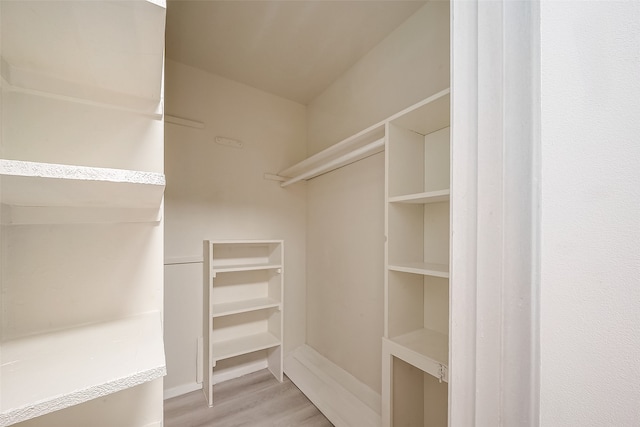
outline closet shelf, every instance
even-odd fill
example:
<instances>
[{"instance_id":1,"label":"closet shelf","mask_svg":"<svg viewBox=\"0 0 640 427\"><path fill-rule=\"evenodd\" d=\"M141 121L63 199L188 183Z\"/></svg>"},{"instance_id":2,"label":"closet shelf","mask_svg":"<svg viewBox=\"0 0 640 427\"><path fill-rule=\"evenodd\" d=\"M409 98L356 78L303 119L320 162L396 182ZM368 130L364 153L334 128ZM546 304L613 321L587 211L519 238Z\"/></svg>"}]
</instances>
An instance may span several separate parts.
<instances>
[{"instance_id":1,"label":"closet shelf","mask_svg":"<svg viewBox=\"0 0 640 427\"><path fill-rule=\"evenodd\" d=\"M166 374L161 318L158 311L115 321L91 325L8 341L2 344L0 426L6 426L123 390L161 377Z\"/></svg>"},{"instance_id":2,"label":"closet shelf","mask_svg":"<svg viewBox=\"0 0 640 427\"><path fill-rule=\"evenodd\" d=\"M212 343L212 357L215 367L215 362L221 360L275 347L280 346L281 342L277 337L270 333L266 332L258 334L250 335L235 339L215 342Z\"/></svg>"},{"instance_id":3,"label":"closet shelf","mask_svg":"<svg viewBox=\"0 0 640 427\"><path fill-rule=\"evenodd\" d=\"M449 265L421 262L403 262L399 263L395 262L388 265L388 269L394 271L417 274L436 277L449 278Z\"/></svg>"},{"instance_id":4,"label":"closet shelf","mask_svg":"<svg viewBox=\"0 0 640 427\"><path fill-rule=\"evenodd\" d=\"M390 197L389 200L390 203L402 203L419 204L436 203L440 202L449 201L450 197L450 192L449 188L444 190L441 190L396 196Z\"/></svg>"},{"instance_id":5,"label":"closet shelf","mask_svg":"<svg viewBox=\"0 0 640 427\"><path fill-rule=\"evenodd\" d=\"M388 121L393 124L412 131L421 135L426 135L450 126L450 89L447 88L400 112L390 117Z\"/></svg>"},{"instance_id":6,"label":"closet shelf","mask_svg":"<svg viewBox=\"0 0 640 427\"><path fill-rule=\"evenodd\" d=\"M212 266L212 271L214 274L219 273L238 272L249 271L272 270L282 269L282 263L262 263L264 264L228 265L216 265Z\"/></svg>"},{"instance_id":7,"label":"closet shelf","mask_svg":"<svg viewBox=\"0 0 640 427\"><path fill-rule=\"evenodd\" d=\"M307 180L357 161L385 150L385 127L387 122L402 126L424 135L449 126L450 96L450 89L445 89L421 102L398 113L320 152L288 168L278 172L277 176L281 177L284 181L280 185L284 187L303 180Z\"/></svg>"},{"instance_id":8,"label":"closet shelf","mask_svg":"<svg viewBox=\"0 0 640 427\"><path fill-rule=\"evenodd\" d=\"M438 378L448 381L447 365L448 363L448 335L424 328L402 335L389 339L383 338L389 352L393 355L418 368Z\"/></svg>"},{"instance_id":9,"label":"closet shelf","mask_svg":"<svg viewBox=\"0 0 640 427\"><path fill-rule=\"evenodd\" d=\"M11 88L45 94L92 101L101 104L118 106L147 113L156 113L162 97L162 78L166 5L163 0L149 1L114 2L98 0L89 2L80 1L66 2L3 2L2 7L2 76ZM48 37L40 37L44 28Z\"/></svg>"},{"instance_id":10,"label":"closet shelf","mask_svg":"<svg viewBox=\"0 0 640 427\"><path fill-rule=\"evenodd\" d=\"M355 162L371 155L384 151L384 123L378 123L298 163L290 167L279 172L278 175L287 179L281 183L282 188L302 180L307 180Z\"/></svg>"},{"instance_id":11,"label":"closet shelf","mask_svg":"<svg viewBox=\"0 0 640 427\"><path fill-rule=\"evenodd\" d=\"M226 303L212 304L211 315L214 318L260 310L272 308L280 309L281 305L280 302L272 298L264 297L266 298L260 298L244 300Z\"/></svg>"},{"instance_id":12,"label":"closet shelf","mask_svg":"<svg viewBox=\"0 0 640 427\"><path fill-rule=\"evenodd\" d=\"M0 159L0 175L2 188L1 199L3 204L19 206L42 207L95 207L118 208L160 208L165 185L165 176L160 173L103 168L76 166Z\"/></svg>"}]
</instances>

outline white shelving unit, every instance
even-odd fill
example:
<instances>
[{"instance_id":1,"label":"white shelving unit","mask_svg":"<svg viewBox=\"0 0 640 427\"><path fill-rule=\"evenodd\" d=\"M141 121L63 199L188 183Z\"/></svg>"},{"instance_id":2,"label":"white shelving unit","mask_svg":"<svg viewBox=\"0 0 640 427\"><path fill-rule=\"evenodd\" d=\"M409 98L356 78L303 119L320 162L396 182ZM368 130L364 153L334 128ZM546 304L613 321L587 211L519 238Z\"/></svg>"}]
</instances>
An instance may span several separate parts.
<instances>
[{"instance_id":1,"label":"white shelving unit","mask_svg":"<svg viewBox=\"0 0 640 427\"><path fill-rule=\"evenodd\" d=\"M447 426L449 293L448 289L449 267L449 196L449 150L449 91L445 90L394 116L387 123L386 175L387 183L386 223L385 333L383 348L382 426L415 425Z\"/></svg>"},{"instance_id":2,"label":"white shelving unit","mask_svg":"<svg viewBox=\"0 0 640 427\"><path fill-rule=\"evenodd\" d=\"M162 208L164 187L162 103L165 7L162 1L116 2L100 1L86 2L0 2L1 101L2 105L0 177L2 276L0 300L3 315L1 332L0 427L29 420L29 425L51 425L50 412L70 426L78 423L67 409L101 397L100 405L90 405L94 427L108 427L129 419L154 427L162 424L162 377L166 374L162 328L163 242ZM125 407L117 392L128 390L128 398L145 403L134 409Z\"/></svg>"},{"instance_id":3,"label":"white shelving unit","mask_svg":"<svg viewBox=\"0 0 640 427\"><path fill-rule=\"evenodd\" d=\"M230 240L225 241L204 241L204 287L203 291L204 313L203 331L204 337L204 370L203 389L209 405L213 404L214 369L220 361L257 352L264 351L268 368L279 381L283 381L283 294L284 242L280 240Z\"/></svg>"},{"instance_id":4,"label":"white shelving unit","mask_svg":"<svg viewBox=\"0 0 640 427\"><path fill-rule=\"evenodd\" d=\"M344 384L334 379L335 370L327 369L328 363L315 356L310 357L308 346L302 346L286 359L287 375L326 413L339 424L355 425L359 422L346 420L367 420L367 425L447 425L448 339L449 304L449 202L450 198L449 157L450 90L446 89L278 173L275 177L285 186L313 177L385 150L386 203L385 210L387 242L385 246L385 318L382 342L382 391L381 396L342 370L335 378L351 378Z\"/></svg>"}]
</instances>

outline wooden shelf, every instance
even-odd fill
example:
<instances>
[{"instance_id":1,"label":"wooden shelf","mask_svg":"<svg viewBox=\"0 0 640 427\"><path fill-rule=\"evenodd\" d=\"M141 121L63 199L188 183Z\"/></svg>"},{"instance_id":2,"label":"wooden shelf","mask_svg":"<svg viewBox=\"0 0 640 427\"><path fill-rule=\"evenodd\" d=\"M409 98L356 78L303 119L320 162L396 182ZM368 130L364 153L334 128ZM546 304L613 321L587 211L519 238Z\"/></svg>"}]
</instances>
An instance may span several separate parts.
<instances>
[{"instance_id":1,"label":"wooden shelf","mask_svg":"<svg viewBox=\"0 0 640 427\"><path fill-rule=\"evenodd\" d=\"M282 269L282 264L263 263L265 264L258 264L236 265L227 265L213 266L211 271L215 274L218 273L239 272L248 271L271 270Z\"/></svg>"},{"instance_id":2,"label":"wooden shelf","mask_svg":"<svg viewBox=\"0 0 640 427\"><path fill-rule=\"evenodd\" d=\"M393 355L418 368L438 378L443 374L444 376L443 380L448 382L448 375L447 371L448 361L448 339L447 335L428 329L421 329L389 339L383 338L387 343L389 352ZM441 367L444 367L444 372L441 372Z\"/></svg>"},{"instance_id":3,"label":"wooden shelf","mask_svg":"<svg viewBox=\"0 0 640 427\"><path fill-rule=\"evenodd\" d=\"M404 127L422 135L431 133L449 126L450 120L450 89L445 89L421 102L398 113L298 163L279 172L275 177L280 177L282 181L281 186L285 187L301 180L307 180L385 150L383 138L385 134L385 126L388 122Z\"/></svg>"},{"instance_id":4,"label":"wooden shelf","mask_svg":"<svg viewBox=\"0 0 640 427\"><path fill-rule=\"evenodd\" d=\"M277 175L285 179L281 186L286 186L302 180L307 180L357 161L377 153L384 151L384 121L362 131L290 167L279 172Z\"/></svg>"},{"instance_id":5,"label":"wooden shelf","mask_svg":"<svg viewBox=\"0 0 640 427\"><path fill-rule=\"evenodd\" d=\"M257 351L276 347L281 345L281 340L266 331L265 333L256 334L225 341L215 342L212 343L212 356L214 363L217 361Z\"/></svg>"},{"instance_id":6,"label":"wooden shelf","mask_svg":"<svg viewBox=\"0 0 640 427\"><path fill-rule=\"evenodd\" d=\"M101 207L158 208L161 203L165 185L165 177L161 173L43 163L0 159L0 173L2 188L2 203L9 205L43 207Z\"/></svg>"},{"instance_id":7,"label":"wooden shelf","mask_svg":"<svg viewBox=\"0 0 640 427\"><path fill-rule=\"evenodd\" d=\"M162 377L166 372L161 320L158 311L128 318L9 341L2 344L0 426L6 426L113 393Z\"/></svg>"},{"instance_id":8,"label":"wooden shelf","mask_svg":"<svg viewBox=\"0 0 640 427\"><path fill-rule=\"evenodd\" d=\"M389 122L422 135L427 135L444 128L450 126L450 89L445 89L427 98L421 102L398 113L388 119Z\"/></svg>"},{"instance_id":9,"label":"wooden shelf","mask_svg":"<svg viewBox=\"0 0 640 427\"><path fill-rule=\"evenodd\" d=\"M232 358L262 350L271 349L266 358L267 366L279 382L283 380L283 294L284 246L283 240L206 240L203 247L204 274L203 301L203 359L204 365L203 390L209 405L212 406L214 397L213 387L217 361ZM219 367L221 372L225 372L226 367Z\"/></svg>"},{"instance_id":10,"label":"wooden shelf","mask_svg":"<svg viewBox=\"0 0 640 427\"><path fill-rule=\"evenodd\" d=\"M276 308L280 309L281 303L275 299L269 298L258 298L246 300L226 303L212 304L211 315L213 318L242 313L272 308Z\"/></svg>"},{"instance_id":11,"label":"wooden shelf","mask_svg":"<svg viewBox=\"0 0 640 427\"><path fill-rule=\"evenodd\" d=\"M398 203L421 204L436 203L448 201L450 200L450 189L445 190L433 191L390 197L389 200L390 203Z\"/></svg>"},{"instance_id":12,"label":"wooden shelf","mask_svg":"<svg viewBox=\"0 0 640 427\"><path fill-rule=\"evenodd\" d=\"M422 262L407 262L397 263L395 262L387 266L389 270L422 275L432 276L436 277L449 278L449 266L443 264L439 264Z\"/></svg>"},{"instance_id":13,"label":"wooden shelf","mask_svg":"<svg viewBox=\"0 0 640 427\"><path fill-rule=\"evenodd\" d=\"M164 56L165 6L164 1L112 2L108 1L38 2L2 2L2 76L11 87L38 93L56 95L70 99L82 99L101 104L119 106L135 111L157 114L162 94L162 73Z\"/></svg>"}]
</instances>

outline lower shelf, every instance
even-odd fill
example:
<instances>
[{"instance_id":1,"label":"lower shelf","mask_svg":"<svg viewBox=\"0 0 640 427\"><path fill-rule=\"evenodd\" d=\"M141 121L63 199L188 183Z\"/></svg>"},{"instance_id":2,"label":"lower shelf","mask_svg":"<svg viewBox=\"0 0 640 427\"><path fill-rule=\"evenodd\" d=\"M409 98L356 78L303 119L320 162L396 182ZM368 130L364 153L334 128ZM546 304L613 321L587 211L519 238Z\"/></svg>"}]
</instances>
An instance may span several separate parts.
<instances>
[{"instance_id":1,"label":"lower shelf","mask_svg":"<svg viewBox=\"0 0 640 427\"><path fill-rule=\"evenodd\" d=\"M380 415L380 394L373 390L346 371L324 357L308 345L302 345L288 355L285 361L285 373L292 381L336 427L347 427L356 426L379 427L381 422Z\"/></svg>"},{"instance_id":2,"label":"lower shelf","mask_svg":"<svg viewBox=\"0 0 640 427\"><path fill-rule=\"evenodd\" d=\"M448 339L447 335L425 328L389 339L383 338L383 344L386 348L387 352L424 371L448 383Z\"/></svg>"},{"instance_id":3,"label":"lower shelf","mask_svg":"<svg viewBox=\"0 0 640 427\"><path fill-rule=\"evenodd\" d=\"M281 345L281 341L275 336L267 332L251 335L226 341L212 342L212 358L214 363L221 360L261 350L272 348Z\"/></svg>"},{"instance_id":4,"label":"lower shelf","mask_svg":"<svg viewBox=\"0 0 640 427\"><path fill-rule=\"evenodd\" d=\"M0 404L0 426L6 426L114 393L164 376L166 372L162 329L160 313L154 312L123 319L14 340L2 343L0 392L2 397Z\"/></svg>"}]
</instances>

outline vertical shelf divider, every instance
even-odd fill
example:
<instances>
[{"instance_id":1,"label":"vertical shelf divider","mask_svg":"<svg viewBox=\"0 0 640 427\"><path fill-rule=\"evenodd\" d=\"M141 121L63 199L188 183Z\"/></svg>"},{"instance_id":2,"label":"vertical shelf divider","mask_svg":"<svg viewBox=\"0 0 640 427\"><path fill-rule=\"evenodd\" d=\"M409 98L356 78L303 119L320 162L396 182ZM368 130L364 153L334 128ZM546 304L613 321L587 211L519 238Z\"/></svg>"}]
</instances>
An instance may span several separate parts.
<instances>
[{"instance_id":1,"label":"vertical shelf divider","mask_svg":"<svg viewBox=\"0 0 640 427\"><path fill-rule=\"evenodd\" d=\"M450 177L449 90L444 90L390 118L387 123L387 144L385 152L386 201L385 212L385 335L382 340L382 426L403 425L447 425L447 410L448 380L449 269L450 211Z\"/></svg>"}]
</instances>

